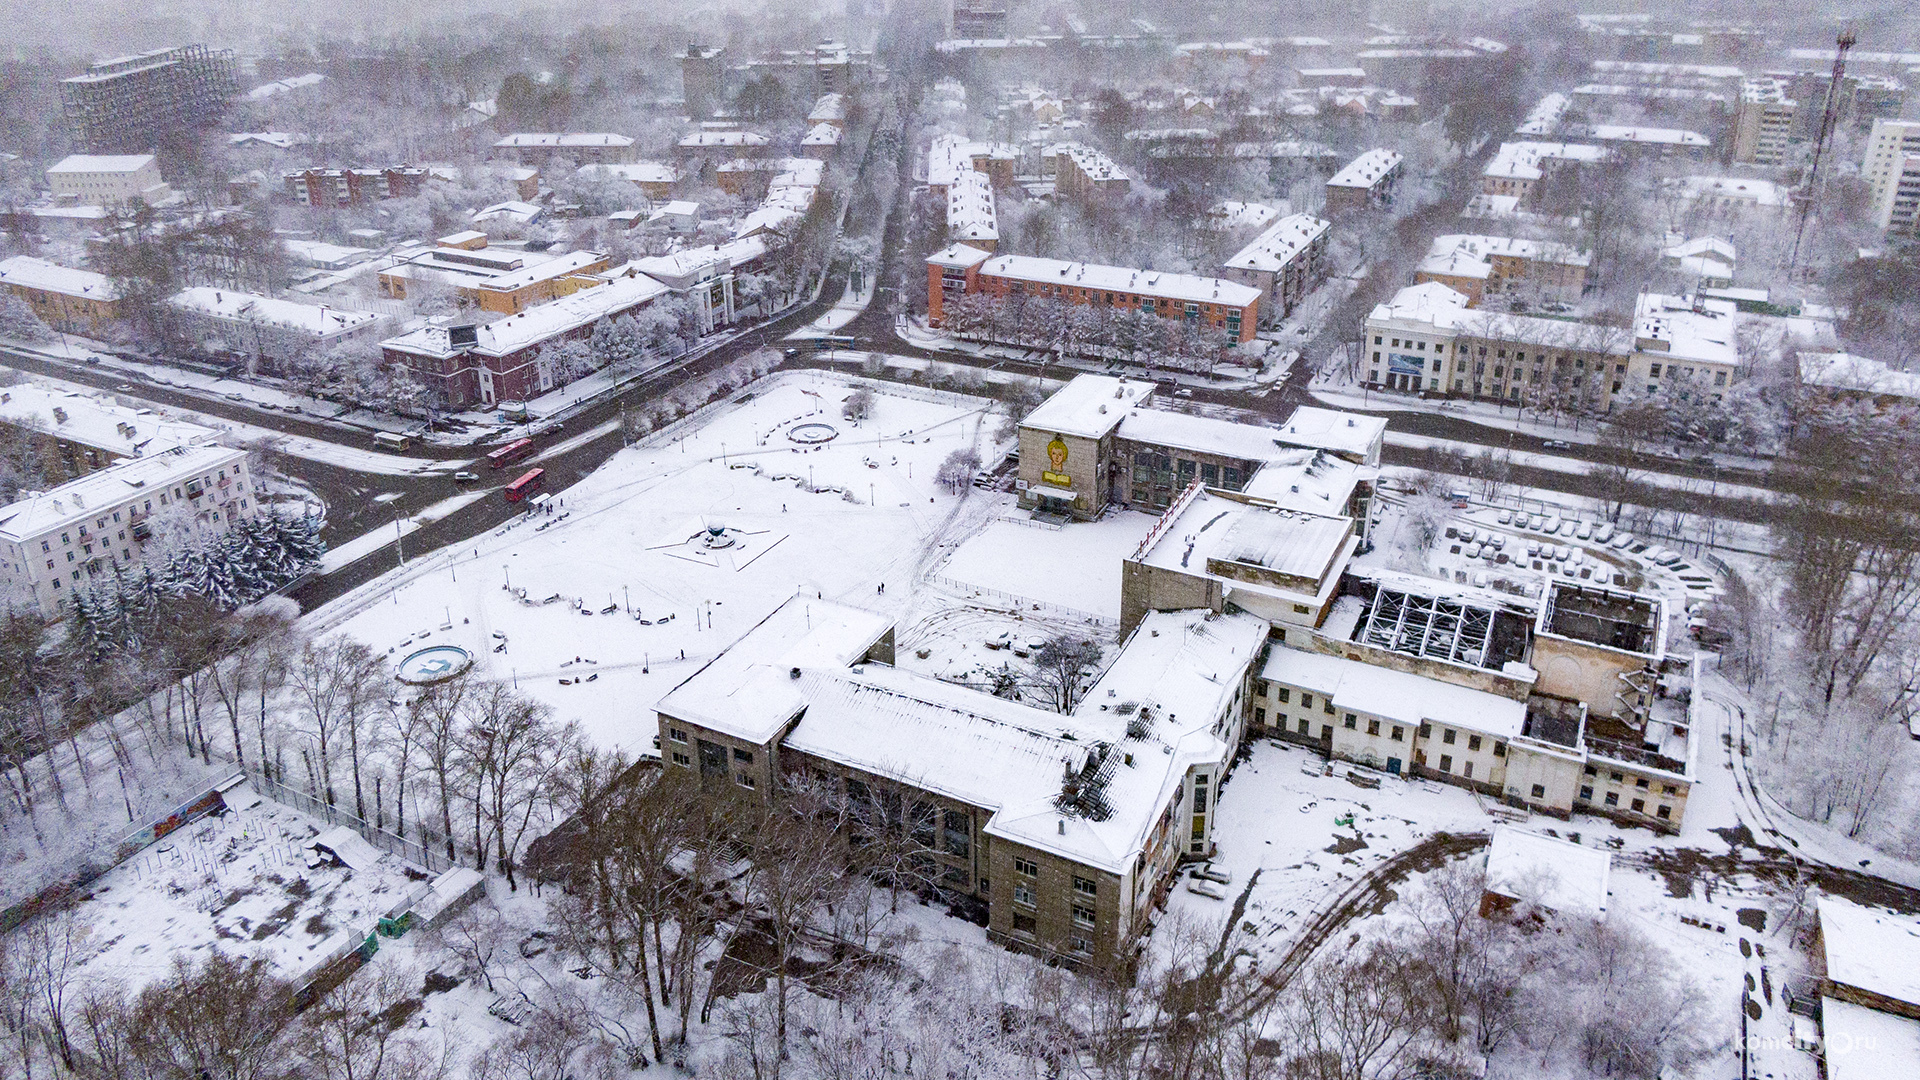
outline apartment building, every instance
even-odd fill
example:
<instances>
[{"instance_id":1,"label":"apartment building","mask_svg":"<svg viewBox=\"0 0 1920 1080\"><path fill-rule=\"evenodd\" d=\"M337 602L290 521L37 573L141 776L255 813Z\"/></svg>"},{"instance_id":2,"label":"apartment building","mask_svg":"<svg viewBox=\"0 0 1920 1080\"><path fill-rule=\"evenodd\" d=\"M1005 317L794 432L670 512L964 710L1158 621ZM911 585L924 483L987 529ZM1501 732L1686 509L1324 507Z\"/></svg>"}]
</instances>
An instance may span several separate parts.
<instances>
[{"instance_id":1,"label":"apartment building","mask_svg":"<svg viewBox=\"0 0 1920 1080\"><path fill-rule=\"evenodd\" d=\"M1043 154L1054 162L1055 193L1084 202L1118 199L1130 191L1130 176L1103 152L1080 143L1068 142L1049 147Z\"/></svg>"},{"instance_id":2,"label":"apartment building","mask_svg":"<svg viewBox=\"0 0 1920 1080\"><path fill-rule=\"evenodd\" d=\"M406 166L383 168L345 169L310 169L284 173L282 179L287 195L296 201L315 208L348 208L386 199L408 197L418 194L430 174L426 168Z\"/></svg>"},{"instance_id":3,"label":"apartment building","mask_svg":"<svg viewBox=\"0 0 1920 1080\"><path fill-rule=\"evenodd\" d=\"M1881 229L1912 233L1920 219L1920 121L1875 119L1869 135L1861 173L1869 184L1875 224Z\"/></svg>"},{"instance_id":4,"label":"apartment building","mask_svg":"<svg viewBox=\"0 0 1920 1080\"><path fill-rule=\"evenodd\" d=\"M1557 142L1518 141L1503 143L1483 170L1480 191L1486 195L1515 197L1523 204L1536 202L1548 179L1563 170L1597 163L1606 159L1607 151L1602 147L1585 144Z\"/></svg>"},{"instance_id":5,"label":"apartment building","mask_svg":"<svg viewBox=\"0 0 1920 1080\"><path fill-rule=\"evenodd\" d=\"M991 252L997 248L998 228L996 202L992 182L985 173L968 169L960 172L946 188L946 237L949 242Z\"/></svg>"},{"instance_id":6,"label":"apartment building","mask_svg":"<svg viewBox=\"0 0 1920 1080\"><path fill-rule=\"evenodd\" d=\"M190 536L215 536L240 521L254 518L261 510L246 463L247 451L212 445L183 445L102 468L46 492L29 495L0 510L0 583L10 595L35 606L45 618L58 617L70 603L73 591L115 568L138 565L145 545L154 539L156 516L180 523Z\"/></svg>"},{"instance_id":7,"label":"apartment building","mask_svg":"<svg viewBox=\"0 0 1920 1080\"><path fill-rule=\"evenodd\" d=\"M21 383L0 389L0 423L23 432L34 445L43 468L64 480L77 478L126 459L144 457L176 446L212 443L218 435L212 429L168 418L151 409L119 406L106 397Z\"/></svg>"},{"instance_id":8,"label":"apartment building","mask_svg":"<svg viewBox=\"0 0 1920 1080\"><path fill-rule=\"evenodd\" d=\"M1386 205L1391 202L1393 189L1403 169L1402 156L1396 151L1378 148L1366 152L1347 164L1326 181L1325 213L1330 217Z\"/></svg>"},{"instance_id":9,"label":"apartment building","mask_svg":"<svg viewBox=\"0 0 1920 1080\"><path fill-rule=\"evenodd\" d=\"M464 302L484 311L511 314L557 299L597 283L594 276L610 268L609 256L599 252L583 251L552 255L515 248L490 249L486 235L472 230L442 238L429 247L413 247L397 253L391 265L376 274L382 295L396 299L407 299L413 282L423 280L451 286Z\"/></svg>"},{"instance_id":10,"label":"apartment building","mask_svg":"<svg viewBox=\"0 0 1920 1080\"><path fill-rule=\"evenodd\" d=\"M683 177L679 167L669 162L648 161L583 166L580 171L585 174L607 176L634 184L651 200L669 200Z\"/></svg>"},{"instance_id":11,"label":"apartment building","mask_svg":"<svg viewBox=\"0 0 1920 1080\"><path fill-rule=\"evenodd\" d=\"M1521 296L1559 300L1575 300L1583 293L1591 256L1566 243L1466 234L1436 236L1415 272L1415 283L1438 282L1468 297L1468 307L1480 307L1488 297Z\"/></svg>"},{"instance_id":12,"label":"apartment building","mask_svg":"<svg viewBox=\"0 0 1920 1080\"><path fill-rule=\"evenodd\" d=\"M1733 126L1733 161L1774 167L1784 162L1788 142L1794 128L1798 105L1789 95L1787 83L1778 78L1759 76L1744 80Z\"/></svg>"},{"instance_id":13,"label":"apartment building","mask_svg":"<svg viewBox=\"0 0 1920 1080\"><path fill-rule=\"evenodd\" d=\"M1013 184L1016 165L1020 157L1019 150L1013 145L971 140L959 135L945 134L934 138L930 144L927 162L927 181L929 189L935 197L945 197L948 188L970 170L985 174L995 189L1005 189Z\"/></svg>"},{"instance_id":14,"label":"apartment building","mask_svg":"<svg viewBox=\"0 0 1920 1080\"><path fill-rule=\"evenodd\" d=\"M93 335L109 330L121 319L121 300L115 285L105 275L68 267L30 256L16 256L0 261L0 284L25 302L47 326L66 332Z\"/></svg>"},{"instance_id":15,"label":"apartment building","mask_svg":"<svg viewBox=\"0 0 1920 1080\"><path fill-rule=\"evenodd\" d=\"M172 195L171 189L162 176L153 154L96 155L77 154L69 156L46 170L48 186L56 198L78 203L108 206L125 205L138 200L150 205L166 200Z\"/></svg>"},{"instance_id":16,"label":"apartment building","mask_svg":"<svg viewBox=\"0 0 1920 1080\"><path fill-rule=\"evenodd\" d=\"M947 305L960 296L978 294L1003 302L1013 298L1040 298L1113 310L1131 309L1166 319L1170 323L1221 331L1228 348L1253 340L1261 293L1255 288L1224 279L1015 255L998 255L957 243L927 258L929 318L934 325L943 325Z\"/></svg>"},{"instance_id":17,"label":"apartment building","mask_svg":"<svg viewBox=\"0 0 1920 1080\"><path fill-rule=\"evenodd\" d=\"M608 282L598 277L588 278L592 284L557 300L523 309L520 313L473 328L473 344L456 344L449 327L425 327L380 343L388 362L404 364L414 373L440 407L451 410L490 407L499 400L527 400L569 382L573 373L557 370L541 350L550 343L586 338L598 323L636 310L674 291L667 286L642 273Z\"/></svg>"},{"instance_id":18,"label":"apartment building","mask_svg":"<svg viewBox=\"0 0 1920 1080\"><path fill-rule=\"evenodd\" d=\"M619 134L598 132L526 133L512 133L497 141L493 148L499 156L506 157L525 165L544 166L555 159L564 158L578 165L623 163L635 160L634 139Z\"/></svg>"},{"instance_id":19,"label":"apartment building","mask_svg":"<svg viewBox=\"0 0 1920 1080\"><path fill-rule=\"evenodd\" d=\"M392 319L379 314L198 285L180 292L167 300L181 330L193 341L276 365L307 352L322 352L354 340L376 339L392 329Z\"/></svg>"},{"instance_id":20,"label":"apartment building","mask_svg":"<svg viewBox=\"0 0 1920 1080\"><path fill-rule=\"evenodd\" d=\"M907 847L922 879L961 904L983 906L992 940L1075 967L1125 972L1154 909L1171 889L1179 860L1211 851L1214 798L1240 744L1248 675L1266 639L1266 625L1252 616L1193 612L1156 613L1126 640L1112 666L1073 712L1063 715L893 668L894 632L885 616L800 595L792 598L661 700L656 707L664 766L696 776L703 786L729 789L755 798L828 800L845 814L848 844L861 847L885 836Z\"/></svg>"},{"instance_id":21,"label":"apartment building","mask_svg":"<svg viewBox=\"0 0 1920 1080\"><path fill-rule=\"evenodd\" d=\"M1257 237L1223 263L1221 272L1223 277L1260 290L1262 296L1261 313L1266 325L1276 325L1290 315L1297 303L1322 282L1327 274L1326 253L1331 227L1331 222L1305 214L1292 214L1272 223Z\"/></svg>"},{"instance_id":22,"label":"apartment building","mask_svg":"<svg viewBox=\"0 0 1920 1080\"><path fill-rule=\"evenodd\" d=\"M701 334L708 334L733 323L735 316L735 283L734 264L728 253L714 245L683 249L668 255L642 257L606 271L599 276L609 281L643 275L665 286L674 293L689 300Z\"/></svg>"}]
</instances>

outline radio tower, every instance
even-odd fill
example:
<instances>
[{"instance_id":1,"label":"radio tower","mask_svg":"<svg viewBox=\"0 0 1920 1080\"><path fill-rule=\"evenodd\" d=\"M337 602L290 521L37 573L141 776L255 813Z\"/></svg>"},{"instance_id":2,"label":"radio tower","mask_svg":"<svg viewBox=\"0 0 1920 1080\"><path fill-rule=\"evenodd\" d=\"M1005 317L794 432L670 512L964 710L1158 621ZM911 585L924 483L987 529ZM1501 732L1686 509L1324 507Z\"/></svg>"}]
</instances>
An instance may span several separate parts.
<instances>
[{"instance_id":1,"label":"radio tower","mask_svg":"<svg viewBox=\"0 0 1920 1080\"><path fill-rule=\"evenodd\" d=\"M1850 27L1843 30L1836 39L1837 48L1821 122L1806 180L1797 196L1799 203L1799 217L1795 239L1790 256L1788 269L1789 277L1798 266L1798 256L1806 225L1816 199L1818 175L1823 156L1838 120L1847 54L1856 42L1855 32Z\"/></svg>"}]
</instances>

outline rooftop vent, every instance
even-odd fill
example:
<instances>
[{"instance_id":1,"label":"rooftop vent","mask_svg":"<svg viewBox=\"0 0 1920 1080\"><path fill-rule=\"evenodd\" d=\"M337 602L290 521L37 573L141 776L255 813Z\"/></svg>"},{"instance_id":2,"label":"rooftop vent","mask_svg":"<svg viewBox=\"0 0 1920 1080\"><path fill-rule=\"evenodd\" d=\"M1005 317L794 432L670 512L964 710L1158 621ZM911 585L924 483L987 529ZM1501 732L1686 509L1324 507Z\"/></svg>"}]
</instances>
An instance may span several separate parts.
<instances>
[{"instance_id":1,"label":"rooftop vent","mask_svg":"<svg viewBox=\"0 0 1920 1080\"><path fill-rule=\"evenodd\" d=\"M790 679L797 680L801 677L801 668L797 666L790 668Z\"/></svg>"}]
</instances>

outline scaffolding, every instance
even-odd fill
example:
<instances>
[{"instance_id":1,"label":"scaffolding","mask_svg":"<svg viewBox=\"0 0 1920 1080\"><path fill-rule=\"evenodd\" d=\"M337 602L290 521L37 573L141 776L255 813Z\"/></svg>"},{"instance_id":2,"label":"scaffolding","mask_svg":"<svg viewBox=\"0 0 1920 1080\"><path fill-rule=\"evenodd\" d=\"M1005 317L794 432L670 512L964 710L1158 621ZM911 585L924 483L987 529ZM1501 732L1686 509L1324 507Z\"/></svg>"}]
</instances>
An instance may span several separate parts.
<instances>
[{"instance_id":1,"label":"scaffolding","mask_svg":"<svg viewBox=\"0 0 1920 1080\"><path fill-rule=\"evenodd\" d=\"M137 154L153 152L215 125L238 92L232 52L196 44L145 53L95 64L82 74L63 80L60 87L63 109L74 145L91 154Z\"/></svg>"},{"instance_id":2,"label":"scaffolding","mask_svg":"<svg viewBox=\"0 0 1920 1080\"><path fill-rule=\"evenodd\" d=\"M1494 612L1490 609L1471 606L1452 600L1379 588L1369 606L1357 639L1365 645L1426 658L1437 658L1478 667L1486 664L1492 643Z\"/></svg>"}]
</instances>

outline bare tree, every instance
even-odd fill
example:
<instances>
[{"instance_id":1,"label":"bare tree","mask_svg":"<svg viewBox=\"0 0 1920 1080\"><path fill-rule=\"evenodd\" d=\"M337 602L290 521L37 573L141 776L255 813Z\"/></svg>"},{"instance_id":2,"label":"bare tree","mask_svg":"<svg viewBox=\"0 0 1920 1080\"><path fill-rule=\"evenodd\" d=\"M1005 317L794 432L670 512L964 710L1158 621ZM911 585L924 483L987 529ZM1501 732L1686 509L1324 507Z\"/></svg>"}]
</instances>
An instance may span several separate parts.
<instances>
[{"instance_id":1,"label":"bare tree","mask_svg":"<svg viewBox=\"0 0 1920 1080\"><path fill-rule=\"evenodd\" d=\"M265 959L242 960L216 953L197 966L184 957L177 957L167 979L144 988L133 1001L129 1040L131 1053L153 1076L220 1080L269 1080L282 1072L287 1048L284 1036L293 1014L292 988L275 977Z\"/></svg>"},{"instance_id":2,"label":"bare tree","mask_svg":"<svg viewBox=\"0 0 1920 1080\"><path fill-rule=\"evenodd\" d=\"M1097 669L1104 655L1103 649L1097 642L1060 635L1048 639L1033 655L1036 682L1051 699L1056 711L1069 713L1077 703L1090 669Z\"/></svg>"},{"instance_id":3,"label":"bare tree","mask_svg":"<svg viewBox=\"0 0 1920 1080\"><path fill-rule=\"evenodd\" d=\"M306 1076L319 1080L439 1080L448 1075L450 1047L443 1043L437 1052L421 1040L404 1034L405 1024L417 1006L411 970L385 962L348 980L302 1014L291 1038Z\"/></svg>"}]
</instances>

